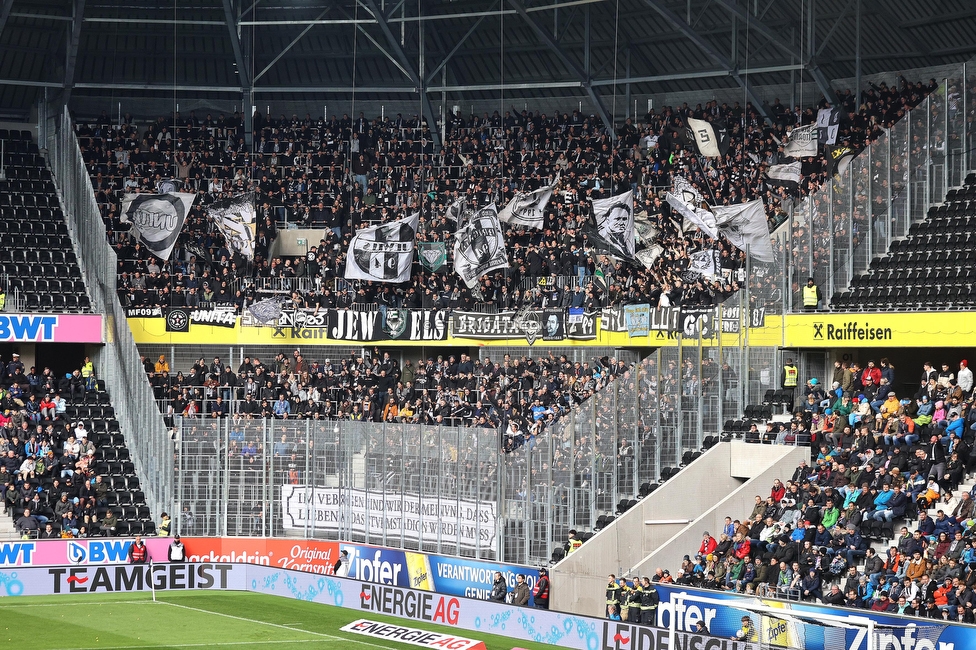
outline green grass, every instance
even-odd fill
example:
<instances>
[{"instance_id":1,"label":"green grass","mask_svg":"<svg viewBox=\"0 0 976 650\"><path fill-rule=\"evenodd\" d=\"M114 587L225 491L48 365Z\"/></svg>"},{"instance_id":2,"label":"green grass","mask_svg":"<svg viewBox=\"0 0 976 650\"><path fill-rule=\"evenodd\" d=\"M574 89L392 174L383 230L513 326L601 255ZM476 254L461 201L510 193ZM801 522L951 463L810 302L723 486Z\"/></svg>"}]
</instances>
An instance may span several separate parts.
<instances>
[{"instance_id":1,"label":"green grass","mask_svg":"<svg viewBox=\"0 0 976 650\"><path fill-rule=\"evenodd\" d=\"M153 603L151 595L140 593L0 598L0 643L9 648L40 650L100 650L146 648L199 648L208 647L249 650L300 648L366 650L373 648L407 649L415 646L348 633L338 629L350 622L362 618L453 634L484 641L488 650L510 650L515 647L531 650L552 650L552 646L351 610L279 597L241 592L188 592L162 594Z\"/></svg>"}]
</instances>

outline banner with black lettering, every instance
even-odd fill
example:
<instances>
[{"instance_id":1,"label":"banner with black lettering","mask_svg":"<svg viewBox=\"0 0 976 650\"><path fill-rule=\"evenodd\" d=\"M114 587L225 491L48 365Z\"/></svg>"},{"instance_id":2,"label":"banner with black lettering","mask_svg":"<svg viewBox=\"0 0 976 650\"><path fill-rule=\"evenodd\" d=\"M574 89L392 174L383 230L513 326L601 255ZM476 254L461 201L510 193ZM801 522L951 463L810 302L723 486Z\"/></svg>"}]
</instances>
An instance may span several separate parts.
<instances>
[{"instance_id":1,"label":"banner with black lettering","mask_svg":"<svg viewBox=\"0 0 976 650\"><path fill-rule=\"evenodd\" d=\"M253 193L246 193L231 198L218 200L206 207L207 214L224 237L229 250L235 253L239 253L248 260L253 260L254 254L255 222L256 213Z\"/></svg>"},{"instance_id":2,"label":"banner with black lettering","mask_svg":"<svg viewBox=\"0 0 976 650\"><path fill-rule=\"evenodd\" d=\"M559 180L558 174L553 183L531 192L519 192L514 197L503 209L498 212L499 221L515 226L522 226L542 230L544 222L545 209Z\"/></svg>"},{"instance_id":3,"label":"banner with black lettering","mask_svg":"<svg viewBox=\"0 0 976 650\"><path fill-rule=\"evenodd\" d=\"M475 213L465 225L459 227L455 234L454 253L454 265L455 271L469 289L474 287L482 276L492 271L509 268L505 243L495 205L491 204Z\"/></svg>"},{"instance_id":4,"label":"banner with black lettering","mask_svg":"<svg viewBox=\"0 0 976 650\"><path fill-rule=\"evenodd\" d=\"M818 128L816 124L811 124L806 126L794 128L790 133L788 142L784 146L784 155L794 158L809 157L816 156L818 152Z\"/></svg>"},{"instance_id":5,"label":"banner with black lettering","mask_svg":"<svg viewBox=\"0 0 976 650\"><path fill-rule=\"evenodd\" d=\"M596 312L587 312L582 308L571 308L568 310L566 339L575 340L592 340L596 339L597 331L597 320L600 315Z\"/></svg>"},{"instance_id":6,"label":"banner with black lettering","mask_svg":"<svg viewBox=\"0 0 976 650\"><path fill-rule=\"evenodd\" d=\"M347 255L344 277L348 279L370 280L378 282L402 283L409 280L414 254L415 237L420 213L416 213L404 219L359 230L352 238Z\"/></svg>"},{"instance_id":7,"label":"banner with black lettering","mask_svg":"<svg viewBox=\"0 0 976 650\"><path fill-rule=\"evenodd\" d=\"M122 224L128 224L139 240L153 256L163 260L168 260L176 243L196 194L171 192L163 194L126 194L123 199L120 220Z\"/></svg>"}]
</instances>

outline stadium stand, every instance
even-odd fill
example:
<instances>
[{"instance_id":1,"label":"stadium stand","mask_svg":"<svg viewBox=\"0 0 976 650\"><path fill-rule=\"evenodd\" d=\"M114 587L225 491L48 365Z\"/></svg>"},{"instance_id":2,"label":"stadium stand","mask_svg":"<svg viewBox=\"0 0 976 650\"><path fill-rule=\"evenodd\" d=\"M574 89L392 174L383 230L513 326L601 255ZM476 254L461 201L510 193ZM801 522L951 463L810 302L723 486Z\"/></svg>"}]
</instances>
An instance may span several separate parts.
<instances>
[{"instance_id":1,"label":"stadium stand","mask_svg":"<svg viewBox=\"0 0 976 650\"><path fill-rule=\"evenodd\" d=\"M203 359L173 376L150 360L143 360L160 406L168 418L222 418L233 414L244 419L275 419L354 420L494 428L502 432L499 444L508 453L544 434L551 424L616 379L630 374L634 365L606 357L574 363L561 356L511 358L507 354L496 363L489 358L475 360L464 354L433 357L415 367L408 359L403 368L387 351L382 356L311 360L296 350L289 355L280 352L267 365L249 355L235 371L217 357L209 364Z\"/></svg>"},{"instance_id":2,"label":"stadium stand","mask_svg":"<svg viewBox=\"0 0 976 650\"><path fill-rule=\"evenodd\" d=\"M700 549L689 549L681 568L660 570L652 580L791 599L816 600L829 604L973 623L973 586L976 582L976 487L972 480L976 457L973 445L976 428L976 397L967 359L942 366L941 372L926 363L914 394L899 396L894 391L894 369L886 364L880 389L866 379L874 370L837 363L830 388L825 391L819 381L808 381L804 393L815 398L799 397L790 427L798 426L813 437L811 462L799 465L791 476L775 482L768 495L758 495L752 512L726 518L726 528L716 535L705 534Z\"/></svg>"},{"instance_id":3,"label":"stadium stand","mask_svg":"<svg viewBox=\"0 0 976 650\"><path fill-rule=\"evenodd\" d=\"M0 403L2 408L0 442L0 482L3 486L4 513L10 516L18 533L32 538L113 536L155 533L155 528L108 394L101 380L81 378L81 367L59 380L48 369L23 375L23 368L17 369L19 357L6 366Z\"/></svg>"},{"instance_id":4,"label":"stadium stand","mask_svg":"<svg viewBox=\"0 0 976 650\"><path fill-rule=\"evenodd\" d=\"M873 311L966 309L976 304L976 291L972 290L974 282L972 240L976 229L976 174L968 174L963 187L951 189L942 204L931 208L923 221L913 224L907 237L893 242L887 254L872 260L870 271L853 279L850 289L834 296L830 306L836 311Z\"/></svg>"},{"instance_id":5,"label":"stadium stand","mask_svg":"<svg viewBox=\"0 0 976 650\"><path fill-rule=\"evenodd\" d=\"M633 302L679 305L718 304L739 289L736 271L744 266L744 255L723 240L715 243L678 231L661 197L676 175L685 175L713 205L764 198L774 228L786 218L780 203L788 194L765 179L767 167L784 161L781 142L792 127L815 122L816 110L771 106L775 121L766 125L751 106L709 103L650 111L641 123L625 122L612 143L593 120L575 111L552 114L523 110L466 119L453 115L444 148L434 151L419 124L402 118L306 118L255 119L253 151L243 144L240 117L175 115L141 128L130 120L116 126L105 116L76 123L79 140L111 241L120 259L119 294L128 307L233 305L237 310L254 300L256 288L291 294L295 306L345 307L378 304L412 307L457 307L493 310L542 303L543 297L532 291L541 277L558 276L563 287L558 306L569 306L575 300L589 308ZM417 265L411 283L386 293L377 283L337 283L351 234L359 227L393 219L418 208L422 213L418 241L446 241L455 228L443 215L446 206L462 195L473 205L506 204L517 191L538 189L560 175L563 186L548 206L545 231L508 229L511 269L483 277L478 293L472 293L449 272L427 273ZM590 251L582 231L589 211L587 200L634 189L637 211L647 211L666 251L651 268L629 273ZM172 260L162 265L130 238L119 218L121 196L130 192L154 192L164 180L199 194ZM849 90L839 94L846 114L837 139L858 152L937 86L903 81L900 88L877 85L856 98ZM258 217L255 264L229 251L200 206L247 190L254 190ZM732 144L722 165L703 166L684 135L687 117L725 120L730 126ZM326 236L312 252L313 262L298 258L268 259L278 228L295 224L326 229ZM718 245L723 279L682 281L692 252ZM816 164L805 167L800 193L808 194L821 185L826 173ZM599 268L612 280L606 288L583 282Z\"/></svg>"},{"instance_id":6,"label":"stadium stand","mask_svg":"<svg viewBox=\"0 0 976 650\"><path fill-rule=\"evenodd\" d=\"M6 309L51 312L89 312L91 306L50 173L29 131L0 129L0 144L7 153L3 165L6 179L0 181L0 292L5 293Z\"/></svg>"}]
</instances>

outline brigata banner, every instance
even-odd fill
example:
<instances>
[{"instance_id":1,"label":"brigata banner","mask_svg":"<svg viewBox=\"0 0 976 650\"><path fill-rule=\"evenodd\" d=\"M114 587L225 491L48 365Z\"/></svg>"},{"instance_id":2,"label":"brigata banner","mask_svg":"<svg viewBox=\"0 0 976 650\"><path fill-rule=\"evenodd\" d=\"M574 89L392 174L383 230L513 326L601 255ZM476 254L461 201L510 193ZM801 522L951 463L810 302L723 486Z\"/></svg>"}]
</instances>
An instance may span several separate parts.
<instances>
[{"instance_id":1,"label":"brigata banner","mask_svg":"<svg viewBox=\"0 0 976 650\"><path fill-rule=\"evenodd\" d=\"M26 314L2 314L0 318L0 341L5 342L84 343L104 343L102 316L97 314L66 314L48 315Z\"/></svg>"},{"instance_id":2,"label":"brigata banner","mask_svg":"<svg viewBox=\"0 0 976 650\"><path fill-rule=\"evenodd\" d=\"M314 531L347 534L351 532L366 535L383 535L431 543L457 544L469 548L495 548L496 516L495 503L425 497L407 493L372 493L362 489L295 485L284 485L282 489L282 507L283 525L286 530L304 530L308 528Z\"/></svg>"}]
</instances>

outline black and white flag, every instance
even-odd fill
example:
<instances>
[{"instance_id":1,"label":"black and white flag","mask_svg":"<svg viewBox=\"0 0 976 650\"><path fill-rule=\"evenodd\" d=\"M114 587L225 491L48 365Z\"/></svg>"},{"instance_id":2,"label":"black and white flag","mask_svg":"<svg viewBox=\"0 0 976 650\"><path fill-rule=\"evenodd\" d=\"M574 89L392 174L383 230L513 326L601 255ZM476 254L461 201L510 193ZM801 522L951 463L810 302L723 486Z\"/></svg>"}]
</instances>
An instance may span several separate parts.
<instances>
[{"instance_id":1,"label":"black and white flag","mask_svg":"<svg viewBox=\"0 0 976 650\"><path fill-rule=\"evenodd\" d=\"M809 125L795 128L790 132L788 141L784 147L784 154L789 157L798 158L816 156L818 152L818 127L815 123Z\"/></svg>"},{"instance_id":2,"label":"black and white flag","mask_svg":"<svg viewBox=\"0 0 976 650\"><path fill-rule=\"evenodd\" d=\"M456 222L459 222L466 206L466 199L462 197L456 200L449 205L448 205L444 216L449 220Z\"/></svg>"},{"instance_id":3,"label":"black and white flag","mask_svg":"<svg viewBox=\"0 0 976 650\"><path fill-rule=\"evenodd\" d=\"M226 241L228 249L233 252L239 253L247 259L252 260L254 256L255 220L256 214L253 193L246 193L227 199L219 200L209 205L206 210L209 217L213 220L215 225Z\"/></svg>"},{"instance_id":4,"label":"black and white flag","mask_svg":"<svg viewBox=\"0 0 976 650\"><path fill-rule=\"evenodd\" d=\"M855 155L853 149L847 146L828 146L826 150L827 168L828 176L838 178L844 175Z\"/></svg>"},{"instance_id":5,"label":"black and white flag","mask_svg":"<svg viewBox=\"0 0 976 650\"><path fill-rule=\"evenodd\" d=\"M416 213L404 219L359 230L352 238L347 256L344 278L397 283L409 281L414 254L415 236L420 214Z\"/></svg>"},{"instance_id":6,"label":"black and white flag","mask_svg":"<svg viewBox=\"0 0 976 650\"><path fill-rule=\"evenodd\" d=\"M801 176L801 163L797 161L792 163L775 165L770 166L767 173L768 178L771 184L783 187L789 192L796 192L799 188L799 184Z\"/></svg>"},{"instance_id":7,"label":"black and white flag","mask_svg":"<svg viewBox=\"0 0 976 650\"><path fill-rule=\"evenodd\" d=\"M503 209L498 212L499 221L512 225L527 227L542 230L544 222L545 209L559 180L558 175L552 184L527 193L518 192L513 198Z\"/></svg>"},{"instance_id":8,"label":"black and white flag","mask_svg":"<svg viewBox=\"0 0 976 650\"><path fill-rule=\"evenodd\" d=\"M492 271L509 267L504 239L495 205L491 204L473 214L465 225L456 231L454 246L454 270L470 289L475 286L479 278Z\"/></svg>"},{"instance_id":9,"label":"black and white flag","mask_svg":"<svg viewBox=\"0 0 976 650\"><path fill-rule=\"evenodd\" d=\"M730 142L726 126L720 121L709 122L688 117L688 124L690 135L693 140L700 155L707 157L723 157L728 150Z\"/></svg>"},{"instance_id":10,"label":"black and white flag","mask_svg":"<svg viewBox=\"0 0 976 650\"><path fill-rule=\"evenodd\" d=\"M669 191L666 196L667 202L676 212L689 221L709 237L713 239L718 239L718 231L716 227L716 218L714 214L694 204L687 202L680 196ZM685 228L683 225L682 229L684 232Z\"/></svg>"},{"instance_id":11,"label":"black and white flag","mask_svg":"<svg viewBox=\"0 0 976 650\"><path fill-rule=\"evenodd\" d=\"M247 308L255 322L265 325L271 325L275 324L281 315L283 303L288 299L283 296L275 296L255 302Z\"/></svg>"},{"instance_id":12,"label":"black and white flag","mask_svg":"<svg viewBox=\"0 0 976 650\"><path fill-rule=\"evenodd\" d=\"M164 194L126 194L123 199L120 221L129 224L147 250L159 259L168 260L176 243L196 194L171 192Z\"/></svg>"},{"instance_id":13,"label":"black and white flag","mask_svg":"<svg viewBox=\"0 0 976 650\"><path fill-rule=\"evenodd\" d=\"M653 244L638 251L635 256L638 261L649 271L663 252L663 247L658 244Z\"/></svg>"},{"instance_id":14,"label":"black and white flag","mask_svg":"<svg viewBox=\"0 0 976 650\"><path fill-rule=\"evenodd\" d=\"M730 242L748 255L759 261L774 262L774 254L771 242L764 202L760 199L740 204L713 207L714 214L719 231Z\"/></svg>"},{"instance_id":15,"label":"black and white flag","mask_svg":"<svg viewBox=\"0 0 976 650\"><path fill-rule=\"evenodd\" d=\"M841 108L837 106L833 107L823 108L818 111L817 121L816 126L817 126L819 142L828 145L833 145L836 143L841 116Z\"/></svg>"},{"instance_id":16,"label":"black and white flag","mask_svg":"<svg viewBox=\"0 0 976 650\"><path fill-rule=\"evenodd\" d=\"M707 250L697 251L689 256L690 261L688 271L710 278L719 275L721 267L720 264L720 255L718 251L714 249L705 249Z\"/></svg>"},{"instance_id":17,"label":"black and white flag","mask_svg":"<svg viewBox=\"0 0 976 650\"><path fill-rule=\"evenodd\" d=\"M633 191L629 191L622 194L604 199L595 199L591 201L593 209L593 219L584 232L596 248L604 250L611 255L626 259L634 259L636 246L634 218Z\"/></svg>"}]
</instances>

